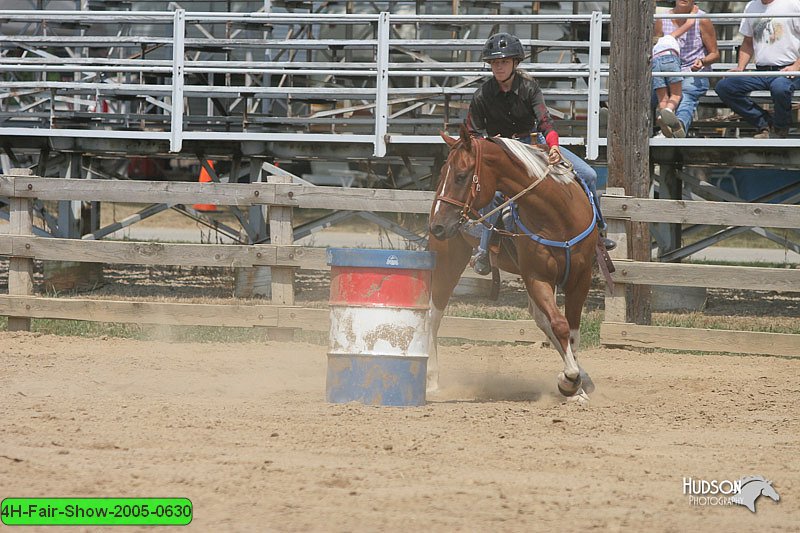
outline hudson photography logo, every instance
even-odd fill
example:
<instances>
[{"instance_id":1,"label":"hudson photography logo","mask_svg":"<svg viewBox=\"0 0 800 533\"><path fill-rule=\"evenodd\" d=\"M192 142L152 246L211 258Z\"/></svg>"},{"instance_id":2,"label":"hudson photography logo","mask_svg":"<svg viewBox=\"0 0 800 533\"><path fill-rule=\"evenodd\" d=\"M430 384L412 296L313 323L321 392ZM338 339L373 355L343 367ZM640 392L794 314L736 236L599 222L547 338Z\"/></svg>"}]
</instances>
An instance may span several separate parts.
<instances>
[{"instance_id":1,"label":"hudson photography logo","mask_svg":"<svg viewBox=\"0 0 800 533\"><path fill-rule=\"evenodd\" d=\"M761 495L765 496L776 502L780 501L780 497L770 481L761 476L749 476L736 480L709 480L683 477L683 494L688 496L690 505L697 506L729 506L740 505L746 507L752 512L756 513L756 502Z\"/></svg>"}]
</instances>

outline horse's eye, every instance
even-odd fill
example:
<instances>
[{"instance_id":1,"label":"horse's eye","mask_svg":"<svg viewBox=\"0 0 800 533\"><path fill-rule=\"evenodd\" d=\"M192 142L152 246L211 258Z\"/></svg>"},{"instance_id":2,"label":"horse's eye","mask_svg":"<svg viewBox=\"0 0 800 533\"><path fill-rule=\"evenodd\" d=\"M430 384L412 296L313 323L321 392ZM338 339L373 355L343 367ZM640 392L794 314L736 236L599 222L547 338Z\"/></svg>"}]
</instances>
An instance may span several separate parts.
<instances>
[{"instance_id":1,"label":"horse's eye","mask_svg":"<svg viewBox=\"0 0 800 533\"><path fill-rule=\"evenodd\" d=\"M458 185L462 185L466 182L467 178L467 174L463 173L459 173L457 174L456 175L455 180Z\"/></svg>"}]
</instances>

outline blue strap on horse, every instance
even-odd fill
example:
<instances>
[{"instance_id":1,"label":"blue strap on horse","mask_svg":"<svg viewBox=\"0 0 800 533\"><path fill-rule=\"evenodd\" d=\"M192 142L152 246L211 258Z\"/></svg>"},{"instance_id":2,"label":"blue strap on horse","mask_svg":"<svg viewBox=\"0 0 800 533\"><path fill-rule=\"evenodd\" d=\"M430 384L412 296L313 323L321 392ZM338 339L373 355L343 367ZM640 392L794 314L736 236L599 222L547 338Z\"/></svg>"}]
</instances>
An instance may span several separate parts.
<instances>
[{"instance_id":1,"label":"blue strap on horse","mask_svg":"<svg viewBox=\"0 0 800 533\"><path fill-rule=\"evenodd\" d=\"M593 194L589 190L588 186L582 178L576 176L579 182L587 193L593 213L592 220L588 228L577 236L567 241L556 241L544 238L530 231L522 222L519 216L517 202L511 202L512 217L520 233L525 235L536 242L546 246L561 248L565 249L566 257L566 266L564 274L558 285L563 291L563 286L566 282L569 276L571 259L571 247L583 240L595 229L599 215Z\"/></svg>"}]
</instances>

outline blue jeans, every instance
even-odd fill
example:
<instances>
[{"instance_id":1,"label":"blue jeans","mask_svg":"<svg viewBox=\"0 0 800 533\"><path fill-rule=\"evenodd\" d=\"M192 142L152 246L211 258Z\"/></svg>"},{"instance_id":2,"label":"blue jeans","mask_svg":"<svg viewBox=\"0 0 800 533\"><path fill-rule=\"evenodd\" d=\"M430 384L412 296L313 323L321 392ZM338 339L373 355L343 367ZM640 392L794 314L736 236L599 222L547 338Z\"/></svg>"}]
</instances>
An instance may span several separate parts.
<instances>
[{"instance_id":1,"label":"blue jeans","mask_svg":"<svg viewBox=\"0 0 800 533\"><path fill-rule=\"evenodd\" d=\"M566 148L559 147L563 158L571 162L574 170L577 175L586 182L596 201L599 202L599 197L596 190L597 180L597 173L592 167L581 158ZM491 230L485 224L482 229L481 237L479 247L479 251L487 251L491 234ZM503 203L502 194L497 193L493 201L479 210L480 215L484 215L496 207ZM494 227L500 214L500 210L486 219L487 223ZM545 144L545 140L542 134L538 134L538 144ZM521 142L530 143L530 137L518 138Z\"/></svg>"},{"instance_id":2,"label":"blue jeans","mask_svg":"<svg viewBox=\"0 0 800 533\"><path fill-rule=\"evenodd\" d=\"M684 78L679 75L681 71L680 64L680 58L676 55L672 54L668 54L652 58L651 62L652 72L670 72L676 74L672 76L652 76L653 89L666 88L670 85L683 82Z\"/></svg>"},{"instance_id":3,"label":"blue jeans","mask_svg":"<svg viewBox=\"0 0 800 533\"><path fill-rule=\"evenodd\" d=\"M571 163L576 174L585 181L595 198L599 198L596 188L597 184L597 173L592 167L581 158L566 148L560 147L562 157ZM541 133L537 133L537 144L543 144L547 143L544 137ZM520 142L531 143L530 137L519 138Z\"/></svg>"},{"instance_id":4,"label":"blue jeans","mask_svg":"<svg viewBox=\"0 0 800 533\"><path fill-rule=\"evenodd\" d=\"M699 98L705 94L709 88L709 79L701 77L685 77L682 84L682 92L681 100L675 114L684 126L684 131L687 132L693 121L695 111L699 102ZM654 91L652 91L651 104L652 109L657 108L657 99Z\"/></svg>"},{"instance_id":5,"label":"blue jeans","mask_svg":"<svg viewBox=\"0 0 800 533\"><path fill-rule=\"evenodd\" d=\"M787 129L792 125L791 104L793 90L800 90L800 78L790 79L784 76L770 77L735 77L725 78L719 81L716 86L717 93L721 100L750 124L761 130L773 126L778 129ZM756 90L769 90L774 104L774 114L772 115L760 107L749 97L749 93Z\"/></svg>"},{"instance_id":6,"label":"blue jeans","mask_svg":"<svg viewBox=\"0 0 800 533\"><path fill-rule=\"evenodd\" d=\"M682 86L682 96L678 107L675 113L678 119L683 123L686 132L692 124L694 114L701 96L705 95L709 88L709 79L701 77L685 77Z\"/></svg>"}]
</instances>

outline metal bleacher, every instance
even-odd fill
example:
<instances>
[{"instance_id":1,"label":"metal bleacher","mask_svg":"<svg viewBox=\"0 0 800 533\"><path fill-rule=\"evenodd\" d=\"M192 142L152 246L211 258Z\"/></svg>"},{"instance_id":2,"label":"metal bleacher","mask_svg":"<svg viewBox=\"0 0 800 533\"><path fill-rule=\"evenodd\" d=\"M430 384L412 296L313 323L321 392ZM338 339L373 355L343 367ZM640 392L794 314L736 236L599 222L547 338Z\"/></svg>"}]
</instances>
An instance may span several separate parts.
<instances>
[{"instance_id":1,"label":"metal bleacher","mask_svg":"<svg viewBox=\"0 0 800 533\"><path fill-rule=\"evenodd\" d=\"M353 186L372 182L397 187L428 187L445 152L438 130L456 132L477 86L491 74L479 56L484 40L499 29L519 35L530 54L521 67L539 79L564 143L602 165L608 143L601 111L607 99L609 41L603 41L603 29L611 17L599 11L584 12L582 5L603 3L464 0L322 2L317 0L246 1L225 3L225 11L215 11L223 2L98 1L49 2L47 9L4 9L0 14L0 167L35 166L38 174L127 178L123 165L108 162L136 156L230 162L217 178L236 182L260 179L262 163L316 162L302 172L313 181ZM734 136L743 124L730 119L712 92L701 101L700 116L686 139L651 139L651 159L659 164L770 164L786 168L800 168L800 141L795 133L787 139L753 140ZM709 13L719 31L723 60L709 76L720 77L733 65L739 13Z\"/></svg>"}]
</instances>

